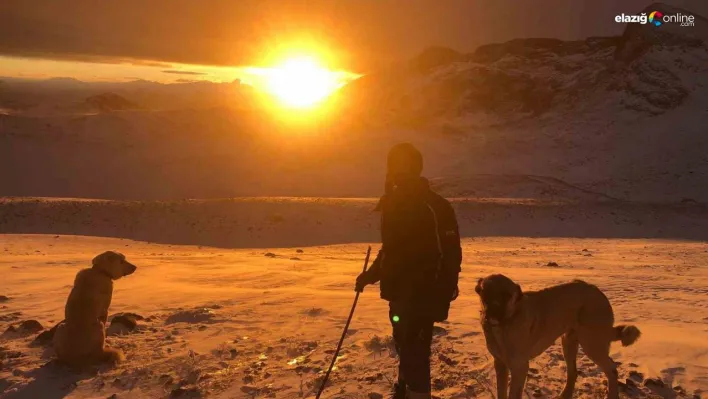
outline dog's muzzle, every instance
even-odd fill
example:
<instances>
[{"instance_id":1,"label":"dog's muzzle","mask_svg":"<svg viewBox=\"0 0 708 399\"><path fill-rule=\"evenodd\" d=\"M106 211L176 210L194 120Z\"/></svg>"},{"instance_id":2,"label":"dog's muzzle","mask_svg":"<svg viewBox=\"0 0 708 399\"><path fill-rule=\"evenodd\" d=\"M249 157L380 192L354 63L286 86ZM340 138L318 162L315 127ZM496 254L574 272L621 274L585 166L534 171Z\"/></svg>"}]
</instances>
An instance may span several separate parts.
<instances>
[{"instance_id":1,"label":"dog's muzzle","mask_svg":"<svg viewBox=\"0 0 708 399\"><path fill-rule=\"evenodd\" d=\"M490 325L501 325L506 316L505 308L501 305L494 302L485 306L484 317L484 322Z\"/></svg>"},{"instance_id":2,"label":"dog's muzzle","mask_svg":"<svg viewBox=\"0 0 708 399\"><path fill-rule=\"evenodd\" d=\"M137 267L134 265L126 262L125 272L124 276L127 276L132 274L136 271Z\"/></svg>"},{"instance_id":3,"label":"dog's muzzle","mask_svg":"<svg viewBox=\"0 0 708 399\"><path fill-rule=\"evenodd\" d=\"M488 307L485 313L487 319L495 319L500 320L504 318L505 316L505 309L501 307Z\"/></svg>"}]
</instances>

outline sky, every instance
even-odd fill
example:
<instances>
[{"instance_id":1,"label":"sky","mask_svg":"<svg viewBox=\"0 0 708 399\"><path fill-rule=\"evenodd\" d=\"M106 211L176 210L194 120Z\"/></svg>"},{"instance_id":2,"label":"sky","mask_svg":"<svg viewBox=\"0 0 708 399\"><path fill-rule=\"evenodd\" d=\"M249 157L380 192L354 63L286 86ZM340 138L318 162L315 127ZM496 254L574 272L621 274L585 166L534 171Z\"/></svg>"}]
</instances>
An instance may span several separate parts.
<instances>
[{"instance_id":1,"label":"sky","mask_svg":"<svg viewBox=\"0 0 708 399\"><path fill-rule=\"evenodd\" d=\"M136 78L168 82L206 79L220 81L248 78L249 72L270 65L290 53L314 53L331 69L365 74L393 61L412 57L430 45L447 46L463 52L473 51L478 45L526 37L551 37L569 39L620 34L624 26L613 21L618 13L637 13L653 2L642 0L288 0L0 0L0 76L39 78L65 76L85 80L132 80ZM668 0L664 2L708 16L708 0Z\"/></svg>"}]
</instances>

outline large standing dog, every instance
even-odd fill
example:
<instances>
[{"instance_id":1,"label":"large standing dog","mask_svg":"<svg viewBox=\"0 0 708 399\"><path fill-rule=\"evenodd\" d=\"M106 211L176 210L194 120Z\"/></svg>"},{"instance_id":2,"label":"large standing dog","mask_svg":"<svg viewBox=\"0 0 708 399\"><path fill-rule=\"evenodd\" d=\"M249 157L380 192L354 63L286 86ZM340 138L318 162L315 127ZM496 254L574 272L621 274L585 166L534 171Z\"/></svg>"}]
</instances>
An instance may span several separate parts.
<instances>
[{"instance_id":1,"label":"large standing dog","mask_svg":"<svg viewBox=\"0 0 708 399\"><path fill-rule=\"evenodd\" d=\"M58 326L52 343L59 360L67 364L78 367L98 362L120 362L126 358L120 350L104 346L105 340L105 326L112 297L113 281L131 274L136 271L136 266L126 261L125 255L112 251L107 251L95 257L92 262L92 267L79 271L67 301L65 309L65 321Z\"/></svg>"},{"instance_id":2,"label":"large standing dog","mask_svg":"<svg viewBox=\"0 0 708 399\"><path fill-rule=\"evenodd\" d=\"M614 326L613 310L606 296L595 286L579 280L534 292L522 292L520 286L505 276L496 274L478 280L476 290L481 300L481 320L488 350L493 357L497 379L497 399L506 399L509 370L512 376L508 394L511 399L521 399L529 366L529 361L542 353L561 336L564 356L567 366L567 382L560 397L570 399L572 395L577 376L576 360L578 345L582 345L585 354L598 365L608 379L608 398L618 399L617 367L609 355L611 341L620 341L624 347L633 344L640 336L640 330L634 326Z\"/></svg>"}]
</instances>

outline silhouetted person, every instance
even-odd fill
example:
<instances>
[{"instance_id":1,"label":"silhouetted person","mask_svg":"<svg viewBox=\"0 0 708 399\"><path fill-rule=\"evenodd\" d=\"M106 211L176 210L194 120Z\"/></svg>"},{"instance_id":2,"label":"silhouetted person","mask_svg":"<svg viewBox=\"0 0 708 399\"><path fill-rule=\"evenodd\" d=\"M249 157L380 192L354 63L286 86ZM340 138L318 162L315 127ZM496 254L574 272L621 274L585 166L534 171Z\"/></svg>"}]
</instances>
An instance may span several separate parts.
<instances>
[{"instance_id":1,"label":"silhouetted person","mask_svg":"<svg viewBox=\"0 0 708 399\"><path fill-rule=\"evenodd\" d=\"M453 208L449 202L431 190L426 179L421 176L424 161L421 154L412 144L404 143L393 146L388 155L387 166L386 189L376 208L381 212L381 229L382 247L370 269L358 276L355 289L361 292L366 285L380 282L381 297L389 302L389 318L392 324L394 341L400 359L398 381L394 386L393 399L431 398L430 359L433 324L447 319L450 304L458 295L457 283L462 259L458 226Z\"/></svg>"}]
</instances>

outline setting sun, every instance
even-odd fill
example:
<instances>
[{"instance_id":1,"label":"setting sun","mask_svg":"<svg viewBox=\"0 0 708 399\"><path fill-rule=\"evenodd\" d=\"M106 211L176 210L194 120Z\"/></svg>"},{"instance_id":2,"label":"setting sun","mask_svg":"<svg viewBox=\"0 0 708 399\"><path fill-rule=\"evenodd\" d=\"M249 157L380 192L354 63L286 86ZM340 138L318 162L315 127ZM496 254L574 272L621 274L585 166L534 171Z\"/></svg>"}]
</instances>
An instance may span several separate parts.
<instances>
[{"instance_id":1,"label":"setting sun","mask_svg":"<svg viewBox=\"0 0 708 399\"><path fill-rule=\"evenodd\" d=\"M281 64L269 69L265 79L268 92L275 96L283 105L294 108L308 108L320 103L342 84L336 72L331 71L319 65L313 57L301 56L288 59Z\"/></svg>"}]
</instances>

